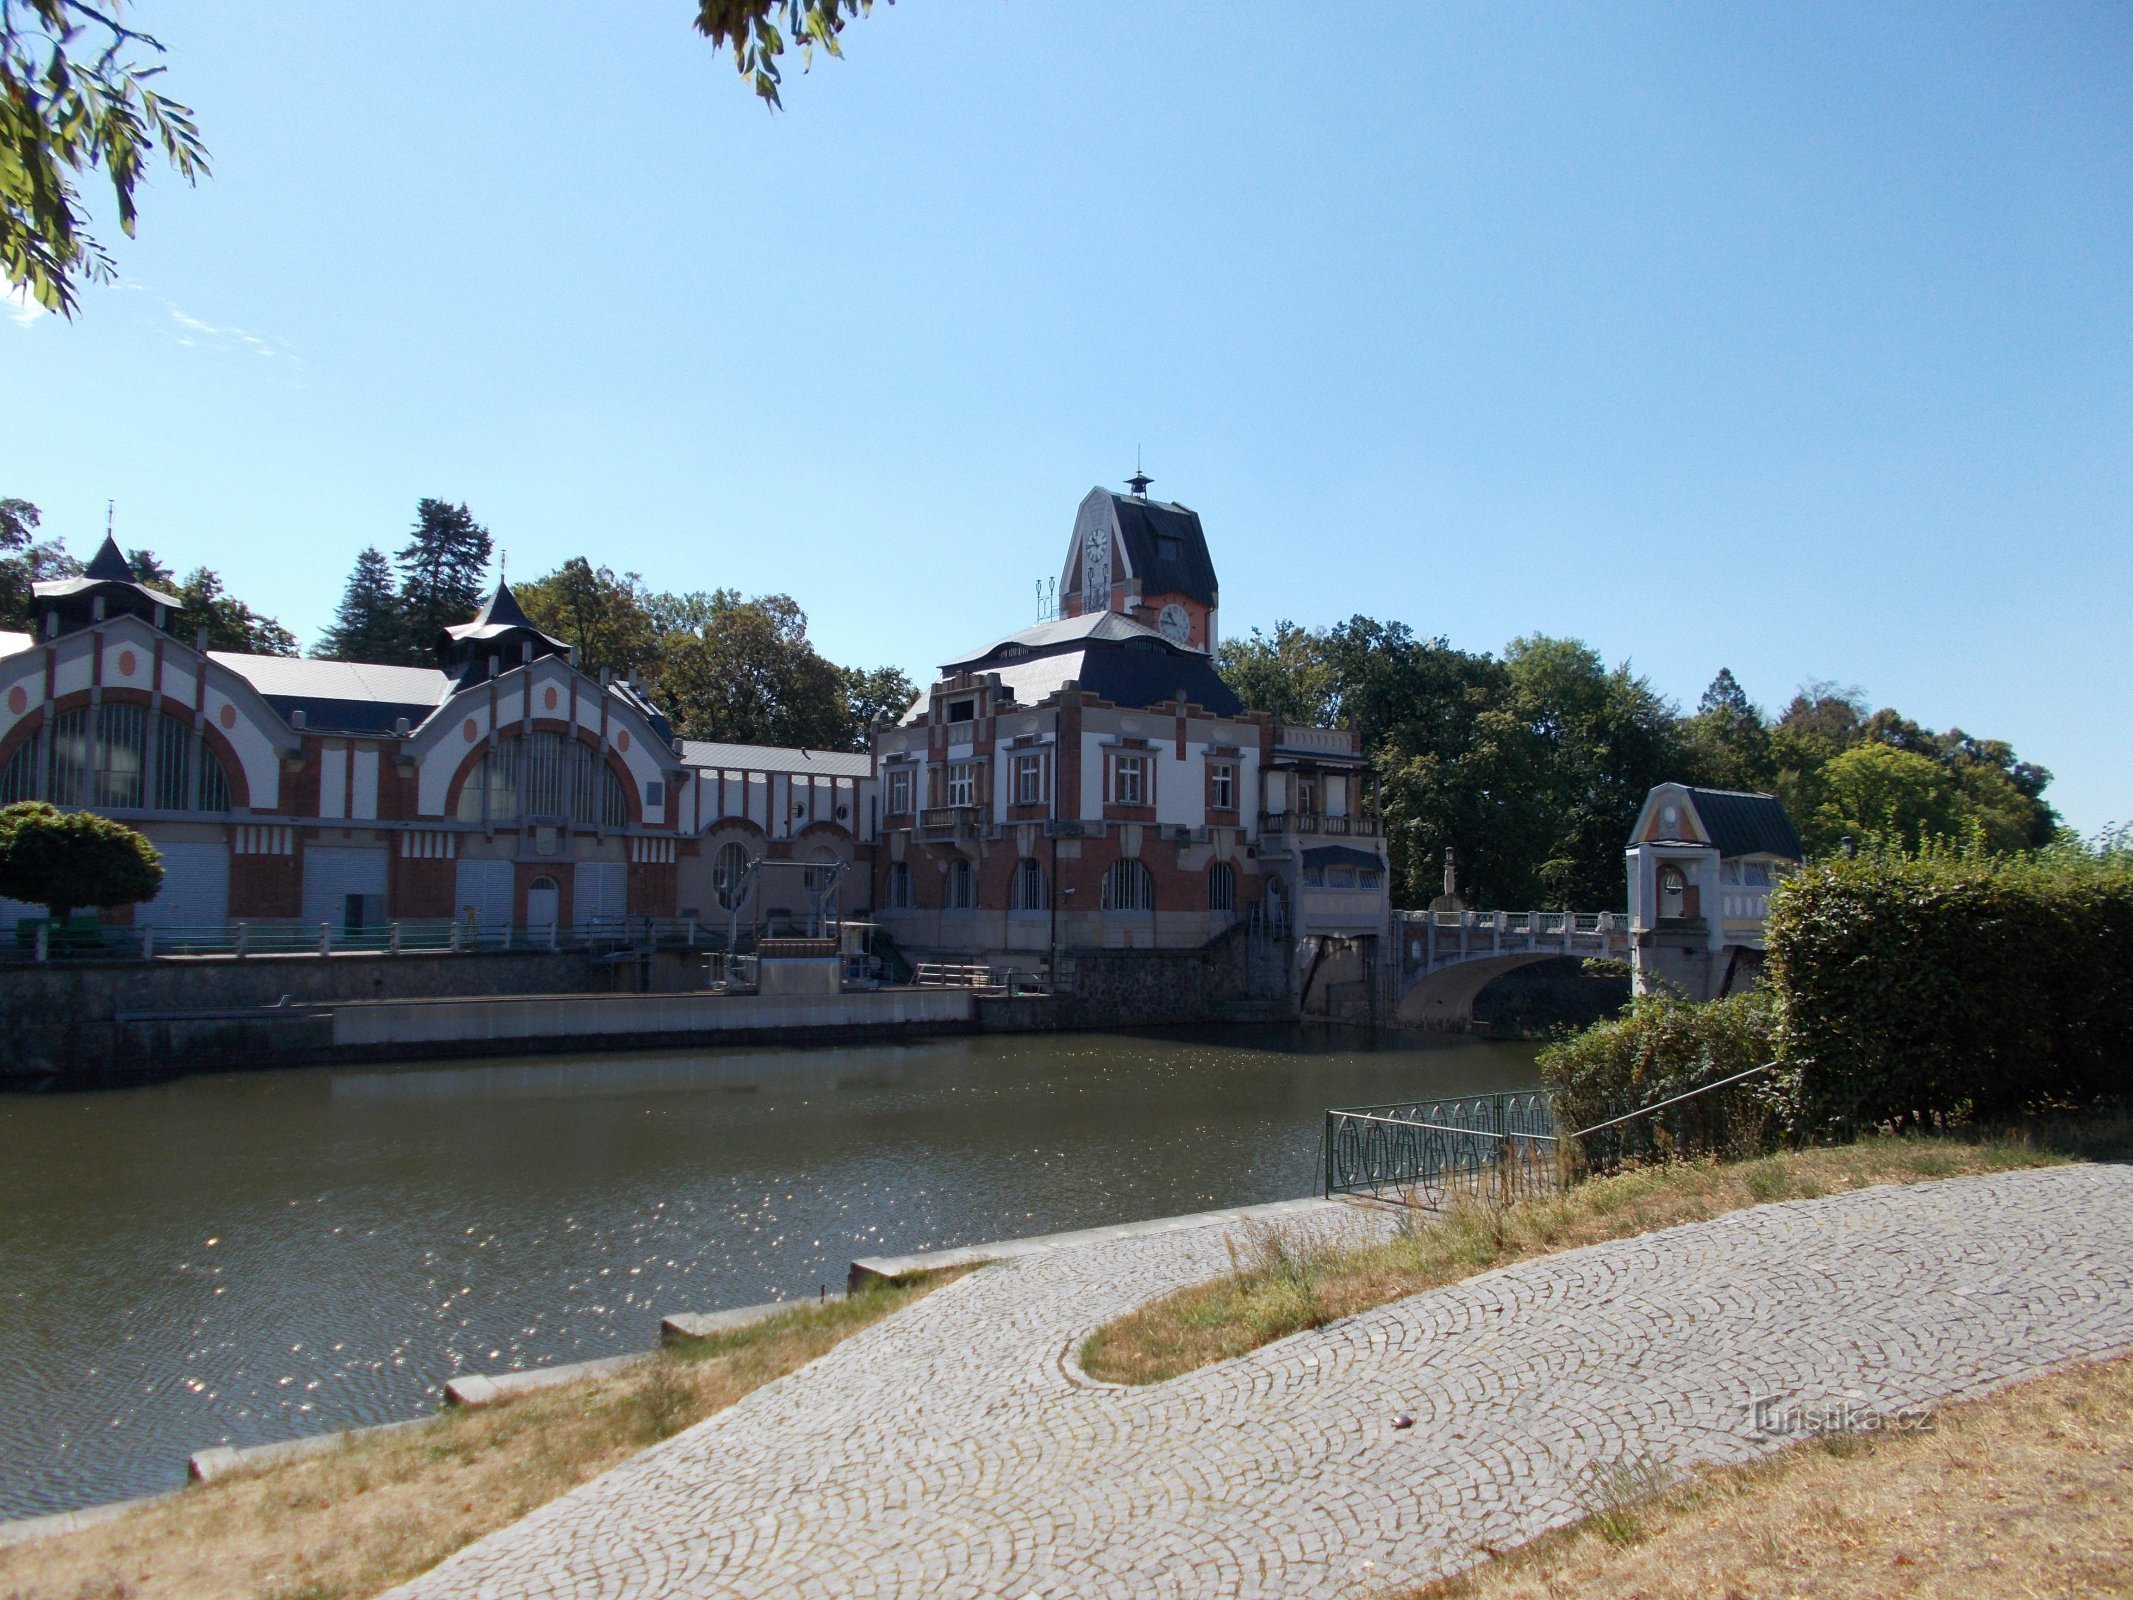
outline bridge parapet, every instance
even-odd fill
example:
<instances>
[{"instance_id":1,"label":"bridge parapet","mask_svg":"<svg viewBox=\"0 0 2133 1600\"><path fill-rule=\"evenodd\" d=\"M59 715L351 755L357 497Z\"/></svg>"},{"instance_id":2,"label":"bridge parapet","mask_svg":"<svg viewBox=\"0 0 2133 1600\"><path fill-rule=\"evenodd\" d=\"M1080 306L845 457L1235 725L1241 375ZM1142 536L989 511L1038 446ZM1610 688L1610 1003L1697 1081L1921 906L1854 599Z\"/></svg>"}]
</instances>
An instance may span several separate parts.
<instances>
[{"instance_id":1,"label":"bridge parapet","mask_svg":"<svg viewBox=\"0 0 2133 1600\"><path fill-rule=\"evenodd\" d=\"M1522 911L1394 911L1393 931L1397 944L1397 964L1402 987L1452 965L1515 955L1538 959L1554 956L1626 957L1630 949L1628 918L1617 912Z\"/></svg>"}]
</instances>

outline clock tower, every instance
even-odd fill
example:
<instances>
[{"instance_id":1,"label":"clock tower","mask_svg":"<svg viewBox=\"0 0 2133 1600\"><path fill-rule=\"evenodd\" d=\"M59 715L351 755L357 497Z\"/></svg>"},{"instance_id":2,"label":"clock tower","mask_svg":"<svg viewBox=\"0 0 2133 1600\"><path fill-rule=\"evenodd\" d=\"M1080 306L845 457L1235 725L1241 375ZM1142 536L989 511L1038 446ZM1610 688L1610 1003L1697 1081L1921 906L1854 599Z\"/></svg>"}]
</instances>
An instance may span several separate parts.
<instances>
[{"instance_id":1,"label":"clock tower","mask_svg":"<svg viewBox=\"0 0 2133 1600\"><path fill-rule=\"evenodd\" d=\"M1177 646L1212 655L1217 645L1218 585L1198 513L1182 505L1148 498L1150 478L1137 471L1124 494L1092 487L1079 506L1060 584L1062 614L1071 617L1109 611L1145 626Z\"/></svg>"}]
</instances>

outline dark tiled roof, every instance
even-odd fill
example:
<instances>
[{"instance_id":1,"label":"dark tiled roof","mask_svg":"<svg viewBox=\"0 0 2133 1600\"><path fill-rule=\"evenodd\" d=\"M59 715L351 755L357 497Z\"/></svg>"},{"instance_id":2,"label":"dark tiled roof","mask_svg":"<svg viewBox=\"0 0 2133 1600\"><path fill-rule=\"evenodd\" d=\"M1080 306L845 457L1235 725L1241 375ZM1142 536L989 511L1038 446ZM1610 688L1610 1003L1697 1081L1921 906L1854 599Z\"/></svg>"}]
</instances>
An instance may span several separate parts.
<instances>
[{"instance_id":1,"label":"dark tiled roof","mask_svg":"<svg viewBox=\"0 0 2133 1600\"><path fill-rule=\"evenodd\" d=\"M303 711L305 731L357 735L392 735L398 720L405 717L411 728L418 725L436 709L433 705L381 701L302 697L270 694L261 696L293 728L292 712Z\"/></svg>"},{"instance_id":2,"label":"dark tiled roof","mask_svg":"<svg viewBox=\"0 0 2133 1600\"><path fill-rule=\"evenodd\" d=\"M1723 859L1764 853L1795 860L1804 860L1804 850L1793 824L1780 801L1773 795L1695 788L1687 788L1697 814Z\"/></svg>"},{"instance_id":3,"label":"dark tiled roof","mask_svg":"<svg viewBox=\"0 0 2133 1600\"><path fill-rule=\"evenodd\" d=\"M84 576L97 581L131 583L136 581L136 575L108 532L96 554L84 569Z\"/></svg>"},{"instance_id":4,"label":"dark tiled roof","mask_svg":"<svg viewBox=\"0 0 2133 1600\"><path fill-rule=\"evenodd\" d=\"M1318 846L1305 849L1302 853L1302 862L1308 867L1346 866L1380 868L1384 867L1384 862L1374 854L1349 846Z\"/></svg>"},{"instance_id":5,"label":"dark tiled roof","mask_svg":"<svg viewBox=\"0 0 2133 1600\"><path fill-rule=\"evenodd\" d=\"M1213 606L1218 598L1218 585L1199 515L1185 506L1112 493L1118 523L1132 571L1138 577L1142 594L1180 593Z\"/></svg>"}]
</instances>

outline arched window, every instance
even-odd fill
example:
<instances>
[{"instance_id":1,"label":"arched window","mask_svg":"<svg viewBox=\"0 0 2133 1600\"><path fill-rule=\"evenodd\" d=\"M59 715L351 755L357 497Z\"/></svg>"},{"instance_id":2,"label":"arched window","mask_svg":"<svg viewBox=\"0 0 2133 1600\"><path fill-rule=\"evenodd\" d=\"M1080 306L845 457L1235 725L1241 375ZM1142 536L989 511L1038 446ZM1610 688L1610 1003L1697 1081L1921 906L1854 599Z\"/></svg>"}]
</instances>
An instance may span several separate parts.
<instances>
[{"instance_id":1,"label":"arched window","mask_svg":"<svg viewBox=\"0 0 2133 1600\"><path fill-rule=\"evenodd\" d=\"M44 734L32 732L0 771L0 805L39 798L61 806L103 809L224 812L230 809L230 782L221 761L185 721L138 704L108 702L59 713L51 720L49 765L43 763Z\"/></svg>"},{"instance_id":2,"label":"arched window","mask_svg":"<svg viewBox=\"0 0 2133 1600\"><path fill-rule=\"evenodd\" d=\"M913 891L912 876L909 865L903 862L892 862L888 868L886 891L886 904L889 909L908 910L913 907Z\"/></svg>"},{"instance_id":3,"label":"arched window","mask_svg":"<svg viewBox=\"0 0 2133 1600\"><path fill-rule=\"evenodd\" d=\"M947 879L945 909L966 910L974 908L976 902L975 889L975 876L969 861L959 858L950 865Z\"/></svg>"},{"instance_id":4,"label":"arched window","mask_svg":"<svg viewBox=\"0 0 2133 1600\"><path fill-rule=\"evenodd\" d=\"M1011 909L1018 911L1037 911L1046 909L1049 903L1042 864L1034 858L1023 858L1016 866L1011 885Z\"/></svg>"},{"instance_id":5,"label":"arched window","mask_svg":"<svg viewBox=\"0 0 2133 1600\"><path fill-rule=\"evenodd\" d=\"M730 911L740 904L746 892L742 881L749 861L746 849L740 843L734 842L721 847L714 860L713 881L720 907Z\"/></svg>"},{"instance_id":6,"label":"arched window","mask_svg":"<svg viewBox=\"0 0 2133 1600\"><path fill-rule=\"evenodd\" d=\"M1659 917L1671 919L1685 916L1686 876L1678 866L1667 864L1659 869L1657 880L1659 900Z\"/></svg>"},{"instance_id":7,"label":"arched window","mask_svg":"<svg viewBox=\"0 0 2133 1600\"><path fill-rule=\"evenodd\" d=\"M1207 880L1208 908L1211 912L1224 913L1233 911L1235 906L1235 877L1233 869L1228 863L1217 861L1209 867Z\"/></svg>"},{"instance_id":8,"label":"arched window","mask_svg":"<svg viewBox=\"0 0 2133 1600\"><path fill-rule=\"evenodd\" d=\"M526 925L531 928L554 928L560 920L560 889L556 878L544 874L533 879L528 888L526 910Z\"/></svg>"},{"instance_id":9,"label":"arched window","mask_svg":"<svg viewBox=\"0 0 2133 1600\"><path fill-rule=\"evenodd\" d=\"M462 789L456 813L460 821L510 825L522 821L567 822L586 827L622 828L628 825L628 805L621 780L597 749L555 732L538 732L509 739L487 752Z\"/></svg>"},{"instance_id":10,"label":"arched window","mask_svg":"<svg viewBox=\"0 0 2133 1600\"><path fill-rule=\"evenodd\" d=\"M1137 860L1122 860L1113 864L1105 875L1102 897L1102 909L1109 911L1152 911L1155 906L1155 891L1152 877L1145 865Z\"/></svg>"}]
</instances>

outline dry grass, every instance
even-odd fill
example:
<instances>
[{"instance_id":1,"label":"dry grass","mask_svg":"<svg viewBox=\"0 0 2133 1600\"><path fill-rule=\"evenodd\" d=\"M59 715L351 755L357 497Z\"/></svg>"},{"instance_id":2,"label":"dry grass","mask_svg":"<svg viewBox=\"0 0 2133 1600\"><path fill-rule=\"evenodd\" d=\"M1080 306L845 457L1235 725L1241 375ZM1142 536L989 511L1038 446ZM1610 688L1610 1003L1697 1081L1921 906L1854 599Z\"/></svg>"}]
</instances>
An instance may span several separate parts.
<instances>
[{"instance_id":1,"label":"dry grass","mask_svg":"<svg viewBox=\"0 0 2133 1600\"><path fill-rule=\"evenodd\" d=\"M1836 1436L1791 1449L1756 1466L1701 1473L1674 1487L1606 1506L1590 1518L1461 1576L1411 1592L1406 1600L1709 1600L1880 1600L1897 1597L2095 1596L2133 1594L2133 1361L2122 1360L2052 1376L1933 1415L1930 1430Z\"/></svg>"},{"instance_id":2,"label":"dry grass","mask_svg":"<svg viewBox=\"0 0 2133 1600\"><path fill-rule=\"evenodd\" d=\"M1095 1378L1133 1384L1160 1382L1301 1331L1511 1262L1711 1217L1760 1203L1835 1193L1857 1188L2054 1164L2072 1158L2133 1156L2133 1119L2122 1113L2047 1125L2004 1137L1909 1136L1870 1139L1839 1147L1791 1151L1744 1163L1697 1162L1644 1168L1578 1185L1560 1196L1505 1206L1469 1205L1419 1222L1390 1241L1359 1247L1297 1245L1276 1230L1250 1232L1231 1247L1239 1270L1227 1277L1178 1291L1100 1329L1081 1349L1082 1368Z\"/></svg>"},{"instance_id":3,"label":"dry grass","mask_svg":"<svg viewBox=\"0 0 2133 1600\"><path fill-rule=\"evenodd\" d=\"M846 1301L800 1308L762 1323L655 1355L614 1375L542 1391L488 1409L446 1411L428 1425L357 1440L329 1454L190 1487L169 1499L65 1537L0 1549L0 1595L9 1600L358 1600L411 1578L473 1541L812 1360L849 1335L959 1275L942 1273L865 1292Z\"/></svg>"}]
</instances>

